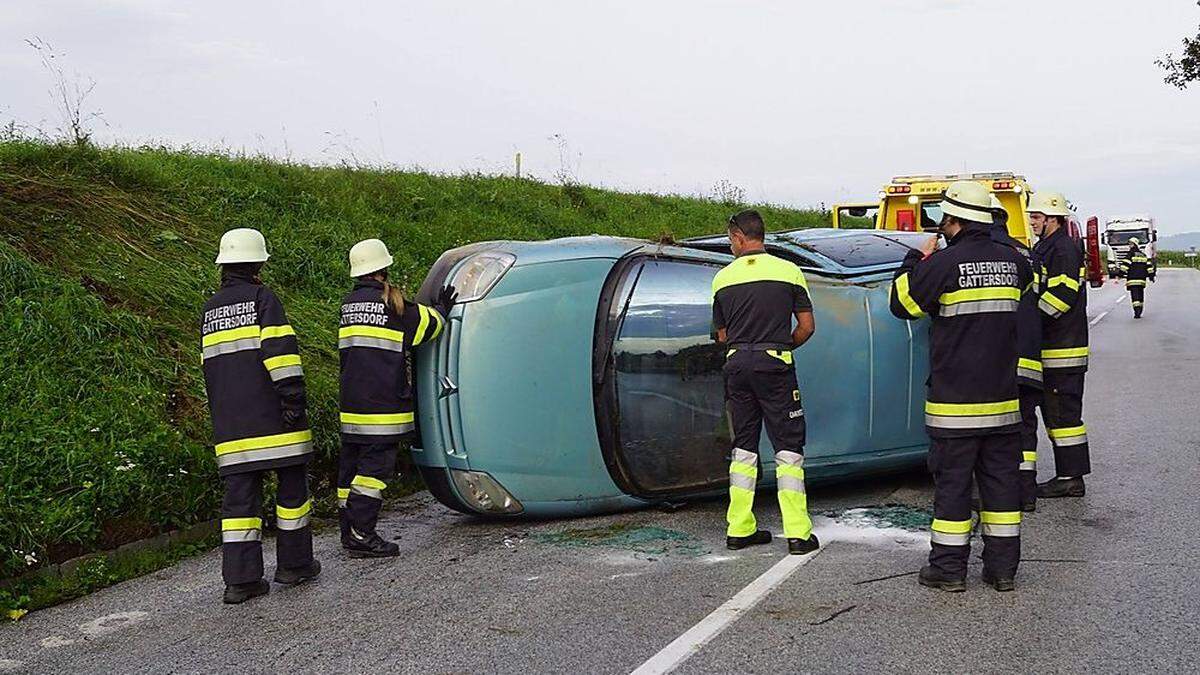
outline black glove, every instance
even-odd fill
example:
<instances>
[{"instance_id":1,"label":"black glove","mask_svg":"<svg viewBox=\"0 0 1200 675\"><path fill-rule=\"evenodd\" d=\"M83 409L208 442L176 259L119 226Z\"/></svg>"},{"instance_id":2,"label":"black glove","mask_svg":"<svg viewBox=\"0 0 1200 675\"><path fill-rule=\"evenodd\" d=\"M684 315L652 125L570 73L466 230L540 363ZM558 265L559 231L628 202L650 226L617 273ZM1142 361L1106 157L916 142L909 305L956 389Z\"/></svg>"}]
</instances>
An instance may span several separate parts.
<instances>
[{"instance_id":1,"label":"black glove","mask_svg":"<svg viewBox=\"0 0 1200 675\"><path fill-rule=\"evenodd\" d=\"M454 287L450 285L446 285L440 290L435 303L435 307L444 318L448 318L450 312L458 297L458 293Z\"/></svg>"},{"instance_id":2,"label":"black glove","mask_svg":"<svg viewBox=\"0 0 1200 675\"><path fill-rule=\"evenodd\" d=\"M284 408L282 411L282 419L285 429L292 430L298 429L303 421L304 415L302 410L291 408Z\"/></svg>"}]
</instances>

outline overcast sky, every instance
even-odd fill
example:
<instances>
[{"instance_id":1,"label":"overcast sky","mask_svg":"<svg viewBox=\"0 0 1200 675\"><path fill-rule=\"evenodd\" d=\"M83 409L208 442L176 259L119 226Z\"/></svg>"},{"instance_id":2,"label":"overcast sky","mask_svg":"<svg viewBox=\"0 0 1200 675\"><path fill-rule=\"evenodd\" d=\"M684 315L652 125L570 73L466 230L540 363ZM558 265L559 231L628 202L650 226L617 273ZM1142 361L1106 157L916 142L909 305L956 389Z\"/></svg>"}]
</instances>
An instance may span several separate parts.
<instances>
[{"instance_id":1,"label":"overcast sky","mask_svg":"<svg viewBox=\"0 0 1200 675\"><path fill-rule=\"evenodd\" d=\"M103 141L187 144L285 156L301 161L386 163L442 171L512 172L514 152L522 152L526 171L549 181L564 170L582 182L629 190L709 194L722 179L745 189L748 199L801 206L874 197L890 176L903 173L1005 170L1023 172L1037 188L1063 190L1083 215L1152 212L1166 233L1200 229L1200 83L1184 93L1165 85L1153 60L1198 31L1200 9L1193 0L964 2L949 0L846 0L837 3L676 0L433 1L7 0L0 5L0 120L56 127L48 77L25 39L40 37L65 55L66 69L97 81L90 103L108 122L96 134Z\"/></svg>"}]
</instances>

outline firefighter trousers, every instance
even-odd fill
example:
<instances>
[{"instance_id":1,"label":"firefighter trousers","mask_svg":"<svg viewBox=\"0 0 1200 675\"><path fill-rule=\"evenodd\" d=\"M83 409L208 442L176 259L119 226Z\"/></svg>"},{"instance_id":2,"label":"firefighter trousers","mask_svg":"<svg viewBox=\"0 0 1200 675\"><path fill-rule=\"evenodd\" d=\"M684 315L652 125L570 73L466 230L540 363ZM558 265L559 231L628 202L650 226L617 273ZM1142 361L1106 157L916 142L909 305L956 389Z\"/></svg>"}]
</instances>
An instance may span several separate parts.
<instances>
[{"instance_id":1,"label":"firefighter trousers","mask_svg":"<svg viewBox=\"0 0 1200 675\"><path fill-rule=\"evenodd\" d=\"M1020 434L1021 444L1021 454L1019 466L1019 472L1021 484L1021 500L1023 504L1036 500L1037 480L1037 463L1038 427L1037 408L1042 405L1043 393L1039 388L1021 385L1019 389L1019 397L1022 425Z\"/></svg>"},{"instance_id":2,"label":"firefighter trousers","mask_svg":"<svg viewBox=\"0 0 1200 675\"><path fill-rule=\"evenodd\" d=\"M222 506L222 570L225 583L231 585L255 582L263 577L262 530L263 482L266 471L229 474L223 478L225 488ZM278 478L276 521L278 533L276 539L277 567L287 569L301 568L312 564L313 558L310 519L312 504L308 490L306 464L274 468Z\"/></svg>"},{"instance_id":3,"label":"firefighter trousers","mask_svg":"<svg viewBox=\"0 0 1200 675\"><path fill-rule=\"evenodd\" d=\"M730 355L724 367L726 401L734 442L729 471L730 481L730 498L727 516L727 536L749 536L758 529L753 512L753 504L758 474L758 450L764 421L768 436L775 450L777 490L785 538L808 539L812 534L812 524L808 514L803 469L803 448L806 436L804 413L790 352L773 352L740 350Z\"/></svg>"},{"instance_id":4,"label":"firefighter trousers","mask_svg":"<svg viewBox=\"0 0 1200 675\"><path fill-rule=\"evenodd\" d=\"M1044 373L1044 398L1042 406L1043 419L1054 450L1056 476L1063 478L1081 477L1091 472L1087 430L1082 418L1084 383L1084 373L1058 373L1053 369L1046 369Z\"/></svg>"},{"instance_id":5,"label":"firefighter trousers","mask_svg":"<svg viewBox=\"0 0 1200 675\"><path fill-rule=\"evenodd\" d=\"M1143 311L1144 305L1144 301L1145 281L1142 281L1142 285L1127 285L1131 303L1135 317L1140 317Z\"/></svg>"},{"instance_id":6,"label":"firefighter trousers","mask_svg":"<svg viewBox=\"0 0 1200 675\"><path fill-rule=\"evenodd\" d=\"M1020 556L1020 485L1018 473L1021 439L1019 432L957 438L932 438L928 464L935 481L934 500L934 518L931 528L930 565L950 578L965 578L973 526L971 515L971 490L973 477L979 487L981 503L979 526L984 546L982 557L985 570L1001 579L1015 576Z\"/></svg>"},{"instance_id":7,"label":"firefighter trousers","mask_svg":"<svg viewBox=\"0 0 1200 675\"><path fill-rule=\"evenodd\" d=\"M338 482L339 514L342 527L343 540L350 535L350 528L364 536L374 533L383 501L383 491L394 474L399 443L362 444L343 442L339 459Z\"/></svg>"}]
</instances>

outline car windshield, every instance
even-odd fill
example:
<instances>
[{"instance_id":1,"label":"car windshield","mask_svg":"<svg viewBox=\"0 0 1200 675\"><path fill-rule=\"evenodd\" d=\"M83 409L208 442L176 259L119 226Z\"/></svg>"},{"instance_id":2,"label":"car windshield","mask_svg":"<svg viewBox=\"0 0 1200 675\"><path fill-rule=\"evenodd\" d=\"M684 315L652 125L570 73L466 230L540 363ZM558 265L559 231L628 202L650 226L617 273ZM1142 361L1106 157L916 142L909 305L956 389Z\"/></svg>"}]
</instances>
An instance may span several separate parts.
<instances>
[{"instance_id":1,"label":"car windshield","mask_svg":"<svg viewBox=\"0 0 1200 675\"><path fill-rule=\"evenodd\" d=\"M1142 229L1138 230L1109 230L1107 234L1108 240L1107 244L1124 246L1129 244L1131 238L1137 238L1142 245L1148 242L1148 230Z\"/></svg>"},{"instance_id":2,"label":"car windshield","mask_svg":"<svg viewBox=\"0 0 1200 675\"><path fill-rule=\"evenodd\" d=\"M712 340L711 280L719 268L712 265L648 259L640 272L613 346L619 416L619 451L623 465L640 490L651 492L698 488L723 479L727 469L725 461L728 433L725 429L722 375L723 349Z\"/></svg>"},{"instance_id":3,"label":"car windshield","mask_svg":"<svg viewBox=\"0 0 1200 675\"><path fill-rule=\"evenodd\" d=\"M913 234L897 236L897 233L864 233L856 236L840 236L807 240L802 242L803 246L823 255L848 268L862 268L901 262L909 250L919 245L917 241L908 242L907 239L927 239L927 234Z\"/></svg>"}]
</instances>

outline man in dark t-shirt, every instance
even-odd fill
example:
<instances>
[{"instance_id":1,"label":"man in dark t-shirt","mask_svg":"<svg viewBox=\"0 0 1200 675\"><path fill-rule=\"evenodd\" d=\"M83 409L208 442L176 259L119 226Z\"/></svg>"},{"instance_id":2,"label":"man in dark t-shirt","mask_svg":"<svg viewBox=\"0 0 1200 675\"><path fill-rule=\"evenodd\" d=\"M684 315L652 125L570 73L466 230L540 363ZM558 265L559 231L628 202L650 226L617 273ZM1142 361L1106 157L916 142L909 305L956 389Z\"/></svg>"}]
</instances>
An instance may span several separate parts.
<instances>
[{"instance_id":1,"label":"man in dark t-shirt","mask_svg":"<svg viewBox=\"0 0 1200 675\"><path fill-rule=\"evenodd\" d=\"M764 421L776 458L777 493L790 554L815 552L819 545L808 514L804 483L803 450L807 430L791 352L809 339L814 330L812 305L803 273L795 264L768 254L764 248L765 226L759 212L747 209L731 217L728 226L731 249L737 258L713 278L713 315L719 341L728 346L724 370L726 399L734 440L730 466L730 503L728 511L727 547L734 550L771 541L771 532L758 529L752 508L758 473L759 442Z\"/></svg>"}]
</instances>

